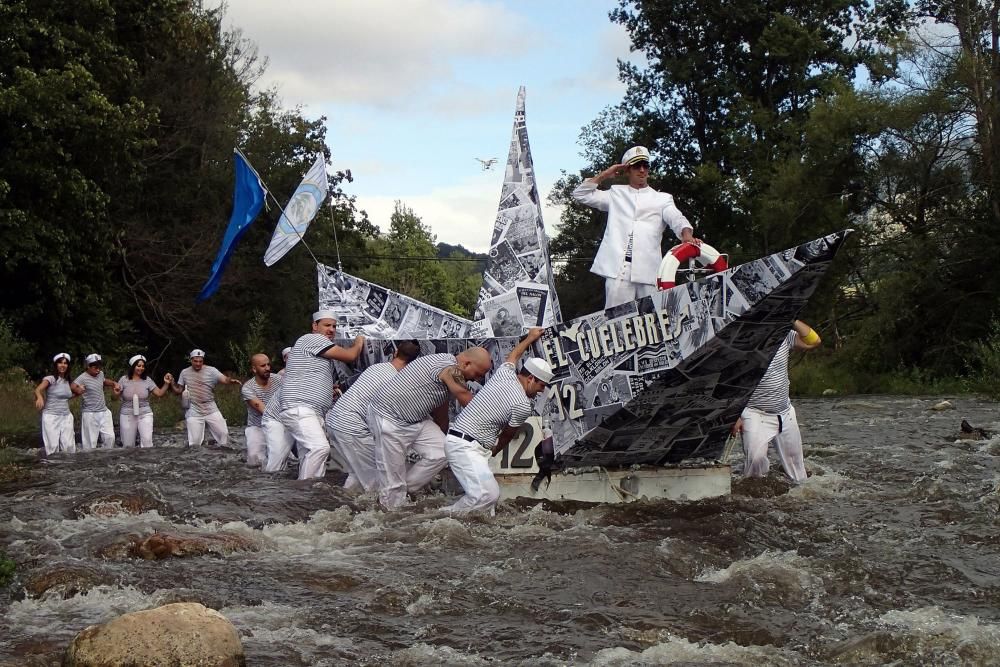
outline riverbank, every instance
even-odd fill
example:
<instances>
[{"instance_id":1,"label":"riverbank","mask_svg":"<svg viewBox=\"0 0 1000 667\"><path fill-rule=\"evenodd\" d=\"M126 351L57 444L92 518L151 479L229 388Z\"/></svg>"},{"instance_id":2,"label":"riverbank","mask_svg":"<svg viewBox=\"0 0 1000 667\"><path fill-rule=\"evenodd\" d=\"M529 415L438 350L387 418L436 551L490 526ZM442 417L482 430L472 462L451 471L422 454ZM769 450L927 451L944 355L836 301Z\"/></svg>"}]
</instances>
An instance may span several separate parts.
<instances>
[{"instance_id":1,"label":"riverbank","mask_svg":"<svg viewBox=\"0 0 1000 667\"><path fill-rule=\"evenodd\" d=\"M9 437L20 443L35 436L40 441L40 416L34 405L34 383L19 368L0 373L0 403L4 408L0 415L0 435ZM233 385L220 385L215 392L217 405L231 427L244 426L246 419L246 408L240 394L240 387ZM154 415L155 426L159 428L172 426L184 420L180 397L171 392L161 398L152 398L150 402ZM112 413L117 432L120 403L110 390L105 390L107 404ZM76 428L79 429L80 399L71 400L70 406L76 421Z\"/></svg>"}]
</instances>

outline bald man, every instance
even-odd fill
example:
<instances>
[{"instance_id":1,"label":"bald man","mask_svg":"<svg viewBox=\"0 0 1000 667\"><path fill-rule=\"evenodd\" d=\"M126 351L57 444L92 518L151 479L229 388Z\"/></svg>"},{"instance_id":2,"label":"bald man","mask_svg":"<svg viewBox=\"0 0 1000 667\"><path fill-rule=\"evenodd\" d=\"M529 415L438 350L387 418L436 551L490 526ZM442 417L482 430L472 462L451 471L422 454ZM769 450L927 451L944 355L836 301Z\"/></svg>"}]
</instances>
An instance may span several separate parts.
<instances>
[{"instance_id":1,"label":"bald man","mask_svg":"<svg viewBox=\"0 0 1000 667\"><path fill-rule=\"evenodd\" d=\"M262 417L268 402L280 389L282 378L276 374L272 375L269 356L262 354L256 354L251 357L251 368L253 376L242 386L241 395L247 407L246 435L247 453L247 464L251 466L263 466L267 459L267 447L265 433L262 426Z\"/></svg>"},{"instance_id":2,"label":"bald man","mask_svg":"<svg viewBox=\"0 0 1000 667\"><path fill-rule=\"evenodd\" d=\"M411 362L384 383L370 405L369 423L375 442L375 455L380 503L387 509L396 509L406 502L407 492L415 492L430 482L447 463L444 438L448 428L448 403L454 397L464 408L472 399L467 380L482 380L493 364L489 354L483 347L473 347L457 355L443 353L422 356ZM407 453L411 448L422 457L407 470Z\"/></svg>"}]
</instances>

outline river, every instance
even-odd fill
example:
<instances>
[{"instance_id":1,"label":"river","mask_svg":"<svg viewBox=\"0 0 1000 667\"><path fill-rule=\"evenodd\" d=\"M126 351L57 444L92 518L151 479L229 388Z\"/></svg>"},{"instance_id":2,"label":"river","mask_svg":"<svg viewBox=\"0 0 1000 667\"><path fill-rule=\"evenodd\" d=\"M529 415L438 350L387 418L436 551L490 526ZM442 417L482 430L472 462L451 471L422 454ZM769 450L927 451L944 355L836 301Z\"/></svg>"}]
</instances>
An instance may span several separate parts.
<instances>
[{"instance_id":1,"label":"river","mask_svg":"<svg viewBox=\"0 0 1000 667\"><path fill-rule=\"evenodd\" d=\"M960 420L1000 432L996 403L969 398L950 399L955 409L932 410L941 398L863 397L796 400L805 442L809 482L791 490L774 468L766 480L735 480L732 496L695 502L643 501L627 505L503 503L494 517L450 518L439 511L446 499L434 495L393 514L376 510L370 499L349 497L337 487L338 475L304 483L247 469L234 449L183 449L179 432L157 432L157 449L107 450L42 460L27 479L0 488L0 547L20 564L16 581L0 598L0 665L55 665L77 631L123 613L177 601L199 601L220 611L239 628L250 665L449 665L840 664L995 664L1000 662L1000 493L1000 439L957 440ZM204 555L145 561L122 552L122 543L156 532L228 536L240 546ZM78 580L35 597L24 589L33 576L72 570Z\"/></svg>"}]
</instances>

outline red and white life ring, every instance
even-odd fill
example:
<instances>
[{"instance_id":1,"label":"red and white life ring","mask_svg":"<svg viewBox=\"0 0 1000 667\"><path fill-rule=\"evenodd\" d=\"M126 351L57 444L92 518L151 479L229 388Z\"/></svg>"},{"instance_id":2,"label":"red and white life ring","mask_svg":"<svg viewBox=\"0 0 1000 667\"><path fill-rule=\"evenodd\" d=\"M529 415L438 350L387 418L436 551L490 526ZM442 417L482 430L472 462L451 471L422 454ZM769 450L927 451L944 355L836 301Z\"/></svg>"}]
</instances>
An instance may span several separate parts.
<instances>
[{"instance_id":1,"label":"red and white life ring","mask_svg":"<svg viewBox=\"0 0 1000 667\"><path fill-rule=\"evenodd\" d=\"M727 260L717 250L705 243L698 245L688 241L674 247L664 256L659 268L657 278L657 286L660 291L675 287L676 273L682 262L693 258L700 264L716 272L722 271L728 268Z\"/></svg>"}]
</instances>

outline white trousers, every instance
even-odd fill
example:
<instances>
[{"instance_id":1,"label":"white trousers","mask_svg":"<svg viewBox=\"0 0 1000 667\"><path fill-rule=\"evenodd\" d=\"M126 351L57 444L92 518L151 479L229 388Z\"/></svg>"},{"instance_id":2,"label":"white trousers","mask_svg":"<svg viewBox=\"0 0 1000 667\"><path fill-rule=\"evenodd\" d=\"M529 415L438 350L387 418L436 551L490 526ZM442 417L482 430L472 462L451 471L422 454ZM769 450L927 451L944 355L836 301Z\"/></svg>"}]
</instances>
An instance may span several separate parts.
<instances>
[{"instance_id":1,"label":"white trousers","mask_svg":"<svg viewBox=\"0 0 1000 667\"><path fill-rule=\"evenodd\" d=\"M625 262L617 278L605 278L605 309L642 298L656 293L657 289L655 285L631 282L631 274L632 266L631 262Z\"/></svg>"},{"instance_id":2,"label":"white trousers","mask_svg":"<svg viewBox=\"0 0 1000 667\"><path fill-rule=\"evenodd\" d=\"M189 446L201 445L204 440L205 426L208 425L211 434L217 444L224 447L228 442L228 426L222 414L217 410L206 415L198 415L189 410L185 420L187 428L188 442Z\"/></svg>"},{"instance_id":3,"label":"white trousers","mask_svg":"<svg viewBox=\"0 0 1000 667\"><path fill-rule=\"evenodd\" d=\"M446 436L445 447L448 464L452 472L466 493L454 503L444 509L448 511L461 513L482 510L492 513L500 495L500 489L493 473L489 467L489 459L491 451L483 447L477 442L471 442L450 434Z\"/></svg>"},{"instance_id":4,"label":"white trousers","mask_svg":"<svg viewBox=\"0 0 1000 667\"><path fill-rule=\"evenodd\" d=\"M369 413L369 425L374 435L376 464L380 503L387 509L397 509L405 503L407 492L415 492L427 485L448 463L444 448L445 435L434 421L429 418L415 424L401 424L384 418L374 413ZM407 470L407 452L412 449L422 457Z\"/></svg>"},{"instance_id":5,"label":"white trousers","mask_svg":"<svg viewBox=\"0 0 1000 667\"><path fill-rule=\"evenodd\" d=\"M114 447L115 439L112 414L109 408L101 412L81 412L81 443L84 450L94 449L99 446Z\"/></svg>"},{"instance_id":6,"label":"white trousers","mask_svg":"<svg viewBox=\"0 0 1000 667\"><path fill-rule=\"evenodd\" d=\"M43 442L46 454L53 454L59 452L75 453L76 447L74 429L74 418L72 414L60 415L43 412L41 421Z\"/></svg>"},{"instance_id":7,"label":"white trousers","mask_svg":"<svg viewBox=\"0 0 1000 667\"><path fill-rule=\"evenodd\" d=\"M263 416L262 421L262 428L264 432L266 443L266 460L262 469L266 472L278 472L284 470L295 440L279 419Z\"/></svg>"},{"instance_id":8,"label":"white trousers","mask_svg":"<svg viewBox=\"0 0 1000 667\"><path fill-rule=\"evenodd\" d=\"M140 441L140 446L144 448L153 447L152 435L153 431L153 414L149 413L137 416L123 412L120 415L120 435L123 447L135 447L136 434L138 433Z\"/></svg>"},{"instance_id":9,"label":"white trousers","mask_svg":"<svg viewBox=\"0 0 1000 667\"><path fill-rule=\"evenodd\" d=\"M265 465L267 460L267 445L264 431L261 426L247 426L245 429L246 448L246 460L248 465L256 467Z\"/></svg>"},{"instance_id":10,"label":"white trousers","mask_svg":"<svg viewBox=\"0 0 1000 667\"><path fill-rule=\"evenodd\" d=\"M742 414L743 424L742 438L745 457L744 477L765 477L769 472L768 446L771 441L775 442L776 449L784 471L792 483L797 484L804 482L807 478L803 457L802 441L794 406L786 412L779 415L766 413L750 408L745 409Z\"/></svg>"},{"instance_id":11,"label":"white trousers","mask_svg":"<svg viewBox=\"0 0 1000 667\"><path fill-rule=\"evenodd\" d=\"M378 479L375 455L375 445L374 438L364 425L367 434L358 436L327 429L331 445L345 461L349 477L344 487L349 489L358 486L368 491L378 488Z\"/></svg>"},{"instance_id":12,"label":"white trousers","mask_svg":"<svg viewBox=\"0 0 1000 667\"><path fill-rule=\"evenodd\" d=\"M330 450L330 446L325 434L322 418L313 409L303 406L297 406L285 410L280 413L280 419L285 429L294 439L297 444L299 453L299 463L298 480L325 477L326 465Z\"/></svg>"}]
</instances>

